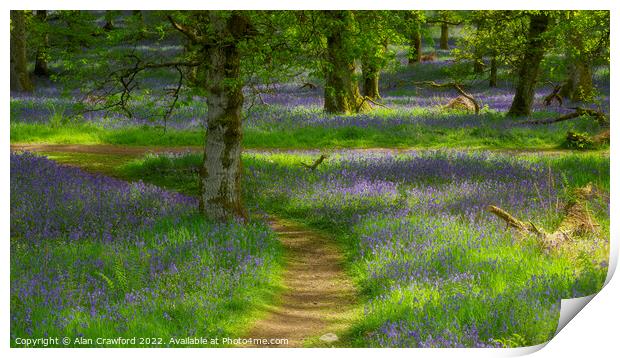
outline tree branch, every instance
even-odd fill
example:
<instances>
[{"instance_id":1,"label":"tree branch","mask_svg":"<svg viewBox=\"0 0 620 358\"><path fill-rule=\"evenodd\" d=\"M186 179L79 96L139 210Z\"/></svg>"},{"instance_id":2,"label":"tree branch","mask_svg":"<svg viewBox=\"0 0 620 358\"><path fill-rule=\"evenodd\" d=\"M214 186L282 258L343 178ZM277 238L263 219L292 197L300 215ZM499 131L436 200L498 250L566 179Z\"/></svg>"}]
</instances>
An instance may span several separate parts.
<instances>
[{"instance_id":1,"label":"tree branch","mask_svg":"<svg viewBox=\"0 0 620 358\"><path fill-rule=\"evenodd\" d=\"M184 26L178 23L173 19L171 15L168 15L167 18L173 27L184 35L191 41L196 44L206 44L206 43L205 39L197 35L190 30Z\"/></svg>"},{"instance_id":2,"label":"tree branch","mask_svg":"<svg viewBox=\"0 0 620 358\"><path fill-rule=\"evenodd\" d=\"M535 125L542 124L550 124L564 121L580 117L584 115L587 115L595 118L601 127L609 127L609 121L605 113L591 109L584 108L580 107L571 107L576 111L571 113L560 116L555 118L551 118L535 120L528 120L520 122L523 124L531 124Z\"/></svg>"},{"instance_id":3,"label":"tree branch","mask_svg":"<svg viewBox=\"0 0 620 358\"><path fill-rule=\"evenodd\" d=\"M540 243L547 251L558 247L568 241L573 239L575 235L580 235L586 233L592 233L597 231L599 226L592 218L585 202L593 196L593 188L590 182L585 186L573 190L574 200L566 206L564 218L552 233L548 233L543 230L538 228L531 222L526 223L517 219L507 212L493 205L488 206L487 210L500 218L507 223L508 227L516 228L520 233L531 233L536 235Z\"/></svg>"},{"instance_id":4,"label":"tree branch","mask_svg":"<svg viewBox=\"0 0 620 358\"><path fill-rule=\"evenodd\" d=\"M327 157L327 156L323 154L312 164L305 164L307 163L300 162L300 164L306 168L311 170L315 170Z\"/></svg>"}]
</instances>

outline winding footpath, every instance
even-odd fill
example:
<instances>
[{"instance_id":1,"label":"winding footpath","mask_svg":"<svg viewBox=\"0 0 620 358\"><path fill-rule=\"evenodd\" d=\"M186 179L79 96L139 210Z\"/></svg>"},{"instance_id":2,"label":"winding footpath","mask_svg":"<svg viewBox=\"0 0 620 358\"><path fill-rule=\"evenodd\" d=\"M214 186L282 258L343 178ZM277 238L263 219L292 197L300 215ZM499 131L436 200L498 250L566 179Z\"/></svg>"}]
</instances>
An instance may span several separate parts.
<instances>
[{"instance_id":1,"label":"winding footpath","mask_svg":"<svg viewBox=\"0 0 620 358\"><path fill-rule=\"evenodd\" d=\"M297 223L272 217L269 224L278 235L285 249L285 264L283 276L283 284L285 289L274 306L266 308L266 316L252 327L246 338L273 340L284 338L289 341L285 344L256 345L253 347L279 347L328 346L338 345L341 333L351 324L356 310L356 293L353 285L343 269L344 258L332 240Z\"/></svg>"},{"instance_id":2,"label":"winding footpath","mask_svg":"<svg viewBox=\"0 0 620 358\"><path fill-rule=\"evenodd\" d=\"M360 306L357 301L357 293L353 284L344 269L344 258L341 251L333 240L318 232L292 221L271 217L269 221L270 226L277 234L284 248L284 254L282 280L283 289L275 299L273 305L260 308L262 317L252 325L244 338L251 338L253 342L267 344L246 345L241 347L300 347L309 346L322 347L341 346L345 344L342 340L342 334L351 326ZM11 152L24 150L36 152L79 153L138 156L148 152L178 152L197 151L201 148L186 147L182 148L133 147L98 145L56 145L35 144L31 145L11 145Z\"/></svg>"}]
</instances>

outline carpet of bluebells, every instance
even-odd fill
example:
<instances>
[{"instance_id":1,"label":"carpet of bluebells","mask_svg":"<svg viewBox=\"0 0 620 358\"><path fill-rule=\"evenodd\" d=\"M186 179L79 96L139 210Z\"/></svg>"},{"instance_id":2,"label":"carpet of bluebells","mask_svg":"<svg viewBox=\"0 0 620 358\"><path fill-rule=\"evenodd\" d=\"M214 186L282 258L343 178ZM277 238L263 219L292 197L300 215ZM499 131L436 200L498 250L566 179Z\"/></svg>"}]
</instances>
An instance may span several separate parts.
<instances>
[{"instance_id":1,"label":"carpet of bluebells","mask_svg":"<svg viewBox=\"0 0 620 358\"><path fill-rule=\"evenodd\" d=\"M367 299L364 311L353 336L358 345L388 347L468 347L521 346L541 343L553 337L558 319L560 298L585 296L599 290L607 273L608 230L599 236L585 238L577 243L578 260L564 254L545 254L532 238L521 241L504 224L483 209L492 203L546 228L554 228L561 218L566 189L563 184L574 179L542 162L485 152L429 151L420 152L372 151L334 152L316 171L309 171L299 165L300 161L311 162L320 152L266 153L249 153L246 162L249 201L284 215L303 220L316 227L335 233L345 248L354 274ZM601 199L592 204L592 210L603 226L609 226L609 204L607 199ZM608 166L581 166L581 171L589 170L592 178L609 177Z\"/></svg>"},{"instance_id":2,"label":"carpet of bluebells","mask_svg":"<svg viewBox=\"0 0 620 358\"><path fill-rule=\"evenodd\" d=\"M353 345L387 347L496 347L533 345L549 340L556 330L561 299L587 295L599 291L606 276L609 238L609 157L577 154L554 157L505 153L448 151L341 150L329 152L327 160L314 171L307 170L299 162L310 163L320 155L320 151L250 151L244 155L245 195L249 209L254 212L264 211L299 220L327 232L340 242L348 260L350 271L361 291L364 303L363 314L352 329L349 337ZM584 185L591 181L602 194L588 205L602 229L600 234L581 238L562 251L545 254L534 238L520 238L501 221L484 210L487 205L498 205L518 217L552 231L563 217L563 207L570 198L571 187ZM126 166L128 171L165 186L195 191L195 178L187 176L187 168L200 164L201 156L196 154L161 154L148 156ZM168 173L168 178L148 173Z\"/></svg>"},{"instance_id":3,"label":"carpet of bluebells","mask_svg":"<svg viewBox=\"0 0 620 358\"><path fill-rule=\"evenodd\" d=\"M273 233L261 223L238 224L209 224L197 214L197 199L170 192L142 182L130 183L60 165L46 158L25 153L11 154L11 337L82 336L86 338L124 336L163 337L167 338L229 333L241 312L246 312L262 299L260 294L273 284L280 250Z\"/></svg>"}]
</instances>

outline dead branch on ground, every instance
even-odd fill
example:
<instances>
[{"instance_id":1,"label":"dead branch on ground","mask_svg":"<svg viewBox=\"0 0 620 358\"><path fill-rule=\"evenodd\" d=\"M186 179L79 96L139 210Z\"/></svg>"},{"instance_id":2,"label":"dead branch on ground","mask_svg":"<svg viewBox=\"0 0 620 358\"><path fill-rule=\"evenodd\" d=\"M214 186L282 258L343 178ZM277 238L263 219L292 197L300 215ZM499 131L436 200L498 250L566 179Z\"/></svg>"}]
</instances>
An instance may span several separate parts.
<instances>
[{"instance_id":1,"label":"dead branch on ground","mask_svg":"<svg viewBox=\"0 0 620 358\"><path fill-rule=\"evenodd\" d=\"M300 162L300 166L301 165L306 168L311 170L315 170L327 157L327 156L323 154L316 160L315 160L313 164L307 164L303 162Z\"/></svg>"},{"instance_id":2,"label":"dead branch on ground","mask_svg":"<svg viewBox=\"0 0 620 358\"><path fill-rule=\"evenodd\" d=\"M606 114L600 111L595 110L586 108L578 107L572 107L575 111L558 117L534 120L528 120L521 122L524 124L550 124L564 121L580 117L584 115L587 115L596 119L598 123L601 127L609 127L609 120Z\"/></svg>"},{"instance_id":3,"label":"dead branch on ground","mask_svg":"<svg viewBox=\"0 0 620 358\"><path fill-rule=\"evenodd\" d=\"M522 234L530 233L535 235L544 249L548 251L552 249L556 249L563 244L572 240L577 236L589 233L594 233L598 231L598 225L591 216L587 206L587 201L593 196L593 188L590 182L586 187L578 188L573 191L574 199L565 206L565 216L556 229L550 233L541 228L536 227L531 221L523 222L497 206L489 205L487 210L505 221L508 227L514 228Z\"/></svg>"}]
</instances>

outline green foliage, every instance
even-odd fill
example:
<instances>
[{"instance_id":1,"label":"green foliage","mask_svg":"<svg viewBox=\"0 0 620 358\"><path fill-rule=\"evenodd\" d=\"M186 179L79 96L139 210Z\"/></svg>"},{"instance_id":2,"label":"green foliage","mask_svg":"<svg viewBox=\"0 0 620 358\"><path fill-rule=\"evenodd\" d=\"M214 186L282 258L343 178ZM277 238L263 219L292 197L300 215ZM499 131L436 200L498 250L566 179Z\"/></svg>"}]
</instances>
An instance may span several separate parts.
<instances>
[{"instance_id":1,"label":"green foliage","mask_svg":"<svg viewBox=\"0 0 620 358\"><path fill-rule=\"evenodd\" d=\"M523 337L517 333L513 333L513 334L504 338L500 338L495 340L496 341L502 345L502 347L507 348L512 348L529 346L528 341Z\"/></svg>"},{"instance_id":2,"label":"green foliage","mask_svg":"<svg viewBox=\"0 0 620 358\"><path fill-rule=\"evenodd\" d=\"M572 131L568 131L565 145L567 148L578 149L578 150L593 149L596 145L588 133L582 132Z\"/></svg>"}]
</instances>

